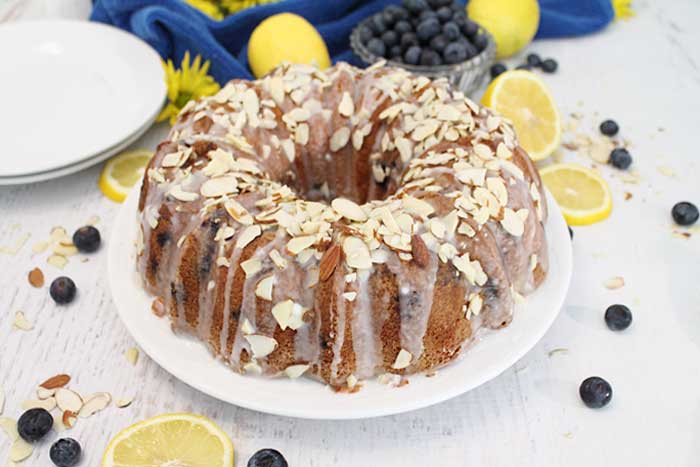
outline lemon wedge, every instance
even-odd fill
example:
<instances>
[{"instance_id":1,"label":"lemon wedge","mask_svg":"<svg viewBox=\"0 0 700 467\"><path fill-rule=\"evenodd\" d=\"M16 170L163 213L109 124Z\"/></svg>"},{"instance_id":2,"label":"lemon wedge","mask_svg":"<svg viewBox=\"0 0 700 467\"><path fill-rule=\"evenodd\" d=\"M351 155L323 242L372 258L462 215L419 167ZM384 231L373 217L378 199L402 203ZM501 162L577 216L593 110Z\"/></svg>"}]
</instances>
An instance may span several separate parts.
<instances>
[{"instance_id":1,"label":"lemon wedge","mask_svg":"<svg viewBox=\"0 0 700 467\"><path fill-rule=\"evenodd\" d=\"M130 467L143 466L164 467L168 466L189 467L232 467L234 460L233 445L225 432L211 420L205 417L186 413L162 415L139 422L120 432L109 444L102 460L102 467Z\"/></svg>"},{"instance_id":2,"label":"lemon wedge","mask_svg":"<svg viewBox=\"0 0 700 467\"><path fill-rule=\"evenodd\" d=\"M105 165L100 175L98 185L103 194L113 201L119 202L123 202L133 186L142 179L145 169L154 152L147 150L134 150L117 155L108 161Z\"/></svg>"},{"instance_id":3,"label":"lemon wedge","mask_svg":"<svg viewBox=\"0 0 700 467\"><path fill-rule=\"evenodd\" d=\"M554 99L544 83L534 73L523 70L513 70L502 74L491 83L482 98L482 104L494 110L512 121L521 145L527 152L532 160L539 161L547 158L559 147L561 136L561 127L560 116Z\"/></svg>"},{"instance_id":4,"label":"lemon wedge","mask_svg":"<svg viewBox=\"0 0 700 467\"><path fill-rule=\"evenodd\" d=\"M606 219L612 211L612 196L607 182L595 171L581 165L564 163L551 165L539 171L544 183L556 200L568 224L576 226L592 224Z\"/></svg>"}]
</instances>

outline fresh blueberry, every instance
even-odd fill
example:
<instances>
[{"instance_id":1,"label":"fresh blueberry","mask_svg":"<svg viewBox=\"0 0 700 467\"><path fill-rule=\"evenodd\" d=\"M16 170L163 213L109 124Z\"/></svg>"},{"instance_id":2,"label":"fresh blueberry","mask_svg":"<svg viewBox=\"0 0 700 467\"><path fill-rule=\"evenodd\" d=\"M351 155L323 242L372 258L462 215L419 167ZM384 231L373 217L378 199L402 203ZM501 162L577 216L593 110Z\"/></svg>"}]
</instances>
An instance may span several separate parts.
<instances>
[{"instance_id":1,"label":"fresh blueberry","mask_svg":"<svg viewBox=\"0 0 700 467\"><path fill-rule=\"evenodd\" d=\"M574 236L574 233L572 229L570 228L572 227L568 227L569 235L570 235L570 239L573 240Z\"/></svg>"},{"instance_id":2,"label":"fresh blueberry","mask_svg":"<svg viewBox=\"0 0 700 467\"><path fill-rule=\"evenodd\" d=\"M531 65L527 63L523 63L516 66L516 69L519 70L524 70L528 71L532 70L532 66Z\"/></svg>"},{"instance_id":3,"label":"fresh blueberry","mask_svg":"<svg viewBox=\"0 0 700 467\"><path fill-rule=\"evenodd\" d=\"M428 9L429 7L426 0L403 0L402 4L407 10L417 16L421 11Z\"/></svg>"},{"instance_id":4,"label":"fresh blueberry","mask_svg":"<svg viewBox=\"0 0 700 467\"><path fill-rule=\"evenodd\" d=\"M417 37L415 33L411 32L402 35L401 39L400 44L404 50L405 50L412 46L416 46L420 44Z\"/></svg>"},{"instance_id":5,"label":"fresh blueberry","mask_svg":"<svg viewBox=\"0 0 700 467\"><path fill-rule=\"evenodd\" d=\"M361 43L366 44L374 35L373 31L367 26L363 24L359 28L359 35Z\"/></svg>"},{"instance_id":6,"label":"fresh blueberry","mask_svg":"<svg viewBox=\"0 0 700 467\"><path fill-rule=\"evenodd\" d=\"M445 49L443 53L446 63L450 64L454 64L462 62L467 59L467 49L464 43L456 42L448 45Z\"/></svg>"},{"instance_id":7,"label":"fresh blueberry","mask_svg":"<svg viewBox=\"0 0 700 467\"><path fill-rule=\"evenodd\" d=\"M445 48L447 46L448 42L444 35L440 34L431 39L430 43L430 47L437 52L442 52Z\"/></svg>"},{"instance_id":8,"label":"fresh blueberry","mask_svg":"<svg viewBox=\"0 0 700 467\"><path fill-rule=\"evenodd\" d=\"M61 276L53 280L50 286L50 290L49 290L51 298L58 304L66 304L72 302L76 294L76 286L73 280L65 276Z\"/></svg>"},{"instance_id":9,"label":"fresh blueberry","mask_svg":"<svg viewBox=\"0 0 700 467\"><path fill-rule=\"evenodd\" d=\"M478 51L482 51L486 48L488 44L488 40L485 34L478 34L472 38L472 43L476 48Z\"/></svg>"},{"instance_id":10,"label":"fresh blueberry","mask_svg":"<svg viewBox=\"0 0 700 467\"><path fill-rule=\"evenodd\" d=\"M507 71L507 67L502 63L494 63L490 68L490 74L492 79Z\"/></svg>"},{"instance_id":11,"label":"fresh blueberry","mask_svg":"<svg viewBox=\"0 0 700 467\"><path fill-rule=\"evenodd\" d=\"M77 441L71 438L64 438L58 440L51 446L49 455L53 463L58 467L73 467L79 463L81 456L81 446Z\"/></svg>"},{"instance_id":12,"label":"fresh blueberry","mask_svg":"<svg viewBox=\"0 0 700 467\"><path fill-rule=\"evenodd\" d=\"M399 35L394 31L391 30L384 32L381 37L382 40L386 46L389 50L392 46L400 44L399 43Z\"/></svg>"},{"instance_id":13,"label":"fresh blueberry","mask_svg":"<svg viewBox=\"0 0 700 467\"><path fill-rule=\"evenodd\" d=\"M622 170L626 170L630 166L632 162L632 158L630 154L626 148L616 148L610 153L609 163L615 167Z\"/></svg>"},{"instance_id":14,"label":"fresh blueberry","mask_svg":"<svg viewBox=\"0 0 700 467\"><path fill-rule=\"evenodd\" d=\"M624 330L629 327L632 322L632 314L630 310L627 306L619 304L615 304L607 307L604 317L605 317L605 321L609 329L615 331L619 331Z\"/></svg>"},{"instance_id":15,"label":"fresh blueberry","mask_svg":"<svg viewBox=\"0 0 700 467\"><path fill-rule=\"evenodd\" d=\"M420 61L422 49L417 45L413 45L408 48L404 54L404 62L411 65L418 65Z\"/></svg>"},{"instance_id":16,"label":"fresh blueberry","mask_svg":"<svg viewBox=\"0 0 700 467\"><path fill-rule=\"evenodd\" d=\"M404 33L412 32L413 30L412 24L405 20L398 20L394 26L394 31L401 35L406 34Z\"/></svg>"},{"instance_id":17,"label":"fresh blueberry","mask_svg":"<svg viewBox=\"0 0 700 467\"><path fill-rule=\"evenodd\" d=\"M477 35L479 27L478 27L477 23L467 19L461 27L462 31L463 34L470 39L475 37Z\"/></svg>"},{"instance_id":18,"label":"fresh blueberry","mask_svg":"<svg viewBox=\"0 0 700 467\"><path fill-rule=\"evenodd\" d=\"M441 26L439 22L436 18L430 18L420 22L416 30L418 39L423 43L427 43L435 36L441 32Z\"/></svg>"},{"instance_id":19,"label":"fresh blueberry","mask_svg":"<svg viewBox=\"0 0 700 467\"><path fill-rule=\"evenodd\" d=\"M444 36L450 41L456 41L460 37L461 33L459 26L453 22L448 22L443 25L442 30Z\"/></svg>"},{"instance_id":20,"label":"fresh blueberry","mask_svg":"<svg viewBox=\"0 0 700 467\"><path fill-rule=\"evenodd\" d=\"M387 26L384 21L382 13L378 13L373 16L369 19L368 24L374 33L378 36L382 34L387 30Z\"/></svg>"},{"instance_id":21,"label":"fresh blueberry","mask_svg":"<svg viewBox=\"0 0 700 467\"><path fill-rule=\"evenodd\" d=\"M612 398L612 387L607 381L602 378L595 376L587 378L581 383L579 390L580 397L586 406L590 408L601 408L608 404Z\"/></svg>"},{"instance_id":22,"label":"fresh blueberry","mask_svg":"<svg viewBox=\"0 0 700 467\"><path fill-rule=\"evenodd\" d=\"M541 62L540 66L543 71L547 73L555 73L558 67L558 64L554 59L548 58Z\"/></svg>"},{"instance_id":23,"label":"fresh blueberry","mask_svg":"<svg viewBox=\"0 0 700 467\"><path fill-rule=\"evenodd\" d=\"M388 5L382 12L382 16L385 24L389 27L393 26L399 18L398 18L400 14L397 14L397 10L401 10L401 8L395 5Z\"/></svg>"},{"instance_id":24,"label":"fresh blueberry","mask_svg":"<svg viewBox=\"0 0 700 467\"><path fill-rule=\"evenodd\" d=\"M17 422L17 429L20 436L27 442L34 442L43 438L52 428L54 420L51 414L46 410L42 408L36 408L25 411Z\"/></svg>"},{"instance_id":25,"label":"fresh blueberry","mask_svg":"<svg viewBox=\"0 0 700 467\"><path fill-rule=\"evenodd\" d=\"M674 204L672 211L672 216L675 222L679 225L684 226L688 226L694 224L698 219L700 215L697 207L692 203L685 201Z\"/></svg>"},{"instance_id":26,"label":"fresh blueberry","mask_svg":"<svg viewBox=\"0 0 700 467\"><path fill-rule=\"evenodd\" d=\"M421 22L425 20L433 18L434 19L439 19L437 18L437 14L435 11L431 10L423 10L418 17L419 22Z\"/></svg>"},{"instance_id":27,"label":"fresh blueberry","mask_svg":"<svg viewBox=\"0 0 700 467\"><path fill-rule=\"evenodd\" d=\"M608 119L601 123L599 128L602 134L606 135L611 137L616 135L619 131L619 126L614 120Z\"/></svg>"},{"instance_id":28,"label":"fresh blueberry","mask_svg":"<svg viewBox=\"0 0 700 467\"><path fill-rule=\"evenodd\" d=\"M424 49L421 54L420 65L425 66L438 66L442 64L442 60L440 54L430 49Z\"/></svg>"},{"instance_id":29,"label":"fresh blueberry","mask_svg":"<svg viewBox=\"0 0 700 467\"><path fill-rule=\"evenodd\" d=\"M84 226L75 231L72 238L74 244L79 251L89 253L96 251L100 247L101 238L99 230L92 226Z\"/></svg>"},{"instance_id":30,"label":"fresh blueberry","mask_svg":"<svg viewBox=\"0 0 700 467\"><path fill-rule=\"evenodd\" d=\"M373 54L379 56L384 57L386 52L386 47L384 43L381 39L377 38L372 38L367 44L367 49Z\"/></svg>"},{"instance_id":31,"label":"fresh blueberry","mask_svg":"<svg viewBox=\"0 0 700 467\"><path fill-rule=\"evenodd\" d=\"M451 8L447 6L442 6L444 7L440 7L437 11L437 16L439 20L443 23L447 22L448 21L452 18L453 14L453 12Z\"/></svg>"},{"instance_id":32,"label":"fresh blueberry","mask_svg":"<svg viewBox=\"0 0 700 467\"><path fill-rule=\"evenodd\" d=\"M409 19L410 18L410 14L408 10L407 11L404 7L398 6L393 10L397 21L402 20L404 21Z\"/></svg>"},{"instance_id":33,"label":"fresh blueberry","mask_svg":"<svg viewBox=\"0 0 700 467\"><path fill-rule=\"evenodd\" d=\"M527 55L526 60L528 64L534 67L536 67L540 66L542 61L540 56L535 53L531 53Z\"/></svg>"},{"instance_id":34,"label":"fresh blueberry","mask_svg":"<svg viewBox=\"0 0 700 467\"><path fill-rule=\"evenodd\" d=\"M453 16L452 21L456 24L461 28L463 28L468 21L465 10L461 12L458 12Z\"/></svg>"},{"instance_id":35,"label":"fresh blueberry","mask_svg":"<svg viewBox=\"0 0 700 467\"><path fill-rule=\"evenodd\" d=\"M389 50L389 56L391 60L399 61L403 61L402 55L403 55L401 46L399 45L393 45Z\"/></svg>"},{"instance_id":36,"label":"fresh blueberry","mask_svg":"<svg viewBox=\"0 0 700 467\"><path fill-rule=\"evenodd\" d=\"M246 467L288 467L288 463L284 457L279 451L272 449L263 449L256 452L249 460Z\"/></svg>"}]
</instances>

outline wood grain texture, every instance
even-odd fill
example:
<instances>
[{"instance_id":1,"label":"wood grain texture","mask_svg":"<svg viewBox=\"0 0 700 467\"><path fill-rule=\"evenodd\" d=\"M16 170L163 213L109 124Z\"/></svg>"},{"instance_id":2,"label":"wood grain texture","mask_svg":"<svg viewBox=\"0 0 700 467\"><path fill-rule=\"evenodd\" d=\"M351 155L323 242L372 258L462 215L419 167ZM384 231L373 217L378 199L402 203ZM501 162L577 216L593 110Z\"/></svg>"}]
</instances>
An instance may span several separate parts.
<instances>
[{"instance_id":1,"label":"wood grain texture","mask_svg":"<svg viewBox=\"0 0 700 467\"><path fill-rule=\"evenodd\" d=\"M696 0L663 2L635 1L636 19L615 24L601 34L579 39L536 42L530 50L559 59L559 74L545 77L561 107L563 117L575 111L584 115L579 131L594 135L599 121L610 116L620 122L623 137L629 140L640 184L624 184L614 169L604 170L614 192L615 209L610 219L594 226L574 229L575 271L567 304L548 334L528 355L501 376L471 392L437 406L397 416L342 422L299 420L256 413L219 402L179 382L143 355L133 368L122 354L135 344L118 318L107 288L105 247L82 263L74 256L63 273L46 264L46 254L33 255L30 245L47 237L52 226L61 225L71 232L97 214L103 238L108 239L119 206L105 199L96 188L97 167L55 181L16 187L0 187L0 246L7 246L26 231L32 236L16 256L0 253L0 384L6 392L5 416L19 417L21 401L33 397L36 384L61 371L73 375L71 386L81 392L108 391L116 398L136 396L128 409L110 408L87 420L80 420L69 435L80 440L86 453L82 466L97 466L107 441L122 428L142 418L166 412L191 411L212 417L231 435L237 450L237 467L245 466L251 453L266 446L281 450L293 467L364 466L652 466L697 466L700 449L700 294L697 282L700 253L700 230L691 230L691 239L674 238L669 208L684 198L700 204L699 166L696 152L697 110L700 106L700 34L696 26L700 5ZM596 412L581 405L577 393L579 381L593 374L607 378L615 388L612 404ZM89 11L88 0L51 0L47 2L25 1L26 17L48 14L79 16ZM48 297L48 283L62 273L74 278L80 291L72 305L58 308ZM626 303L634 310L634 325L625 333L613 333L604 326L603 311L611 303ZM48 446L58 436L53 432L24 465L49 467ZM45 271L47 283L41 290L28 286L27 273L37 265ZM28 333L12 329L13 315L21 309L36 327ZM166 129L158 126L133 147L154 147ZM613 292L605 289L602 282L616 275L624 276L627 286ZM7 456L10 444L0 435L0 466ZM674 168L676 177L659 173L658 166ZM567 152L565 159L586 164L585 159ZM557 347L569 350L548 355ZM625 191L634 196L625 202ZM15 11L12 19L24 17Z\"/></svg>"}]
</instances>

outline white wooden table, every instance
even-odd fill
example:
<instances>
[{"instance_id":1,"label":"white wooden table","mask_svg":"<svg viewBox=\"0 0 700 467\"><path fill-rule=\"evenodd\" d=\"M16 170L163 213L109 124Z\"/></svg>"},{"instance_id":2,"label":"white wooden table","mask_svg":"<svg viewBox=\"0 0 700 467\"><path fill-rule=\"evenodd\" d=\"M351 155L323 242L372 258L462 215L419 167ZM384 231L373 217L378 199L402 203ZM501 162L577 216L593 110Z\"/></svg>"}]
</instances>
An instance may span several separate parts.
<instances>
[{"instance_id":1,"label":"white wooden table","mask_svg":"<svg viewBox=\"0 0 700 467\"><path fill-rule=\"evenodd\" d=\"M700 102L700 4L697 0L635 1L636 19L612 25L605 32L578 39L537 42L529 49L559 60L559 73L545 76L566 116L572 112L583 114L582 130L592 135L603 117L615 117L629 142L641 182L625 185L613 169L602 169L614 191L615 209L610 219L597 225L575 229L575 272L566 305L546 337L520 362L490 383L445 403L403 415L349 422L296 420L252 412L220 402L187 387L143 355L133 368L122 354L135 344L118 318L107 287L105 249L84 263L73 258L63 272L77 282L80 295L72 306L56 307L48 296L48 286L40 290L28 286L26 273L37 265L45 271L48 282L62 273L45 263L46 254L32 254L31 244L46 238L52 226L61 225L71 232L97 214L103 238L110 238L112 220L120 207L104 198L96 187L99 166L52 182L0 189L0 246L9 246L27 232L32 237L16 255L0 254L0 383L7 393L6 416L19 417L21 401L31 397L38 382L61 371L73 375L72 387L82 392L109 391L116 397L136 396L134 404L126 409L112 408L88 420L81 420L69 434L81 441L85 452L84 466L96 466L108 440L120 429L145 417L172 411L193 411L214 418L231 436L237 449L237 466L244 466L252 452L264 447L278 448L294 467L361 466L636 466L700 466L700 288L697 283L700 270L700 230L691 230L691 239L674 237L669 208L684 198L700 204L700 172L697 143ZM88 0L0 1L0 21L45 16L85 17L89 11ZM614 385L613 402L603 410L586 409L578 398L579 381L590 375L602 375ZM603 313L608 304L627 303L634 312L634 325L624 333L614 333L605 328ZM13 315L21 309L36 326L29 333L12 329ZM24 465L46 466L51 435ZM154 147L166 129L156 126L135 147ZM601 284L611 276L623 276L626 286L611 292ZM6 456L10 445L0 437L0 463ZM588 163L573 153L566 153L563 159ZM559 347L569 352L548 353Z\"/></svg>"}]
</instances>

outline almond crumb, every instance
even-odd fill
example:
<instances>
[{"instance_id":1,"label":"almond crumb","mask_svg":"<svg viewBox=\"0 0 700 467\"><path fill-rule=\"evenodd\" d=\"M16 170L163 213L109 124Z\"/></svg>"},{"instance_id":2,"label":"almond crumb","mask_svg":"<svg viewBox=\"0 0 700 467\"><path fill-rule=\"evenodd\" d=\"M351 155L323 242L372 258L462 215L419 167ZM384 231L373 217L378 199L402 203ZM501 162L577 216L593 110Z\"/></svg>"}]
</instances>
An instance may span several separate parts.
<instances>
[{"instance_id":1,"label":"almond crumb","mask_svg":"<svg viewBox=\"0 0 700 467\"><path fill-rule=\"evenodd\" d=\"M127 349L125 353L125 356L128 362L133 366L137 364L139 356L139 351L137 348L133 347L128 349Z\"/></svg>"},{"instance_id":2,"label":"almond crumb","mask_svg":"<svg viewBox=\"0 0 700 467\"><path fill-rule=\"evenodd\" d=\"M45 281L43 272L40 268L36 267L29 272L28 276L28 280L31 285L36 288L40 288L44 285Z\"/></svg>"},{"instance_id":3,"label":"almond crumb","mask_svg":"<svg viewBox=\"0 0 700 467\"><path fill-rule=\"evenodd\" d=\"M604 282L604 286L608 289L613 290L618 289L624 286L625 284L624 278L620 276L616 276L609 279Z\"/></svg>"}]
</instances>

